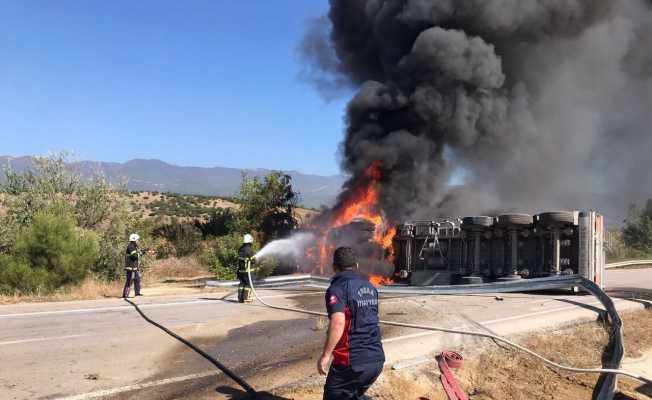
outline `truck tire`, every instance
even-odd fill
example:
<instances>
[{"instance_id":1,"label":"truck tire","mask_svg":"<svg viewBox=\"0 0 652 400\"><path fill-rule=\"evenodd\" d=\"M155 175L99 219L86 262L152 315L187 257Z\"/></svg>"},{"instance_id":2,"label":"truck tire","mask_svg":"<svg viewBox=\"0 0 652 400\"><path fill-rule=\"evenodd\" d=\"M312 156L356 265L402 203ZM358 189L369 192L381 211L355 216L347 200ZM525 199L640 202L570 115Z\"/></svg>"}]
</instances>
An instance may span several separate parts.
<instances>
[{"instance_id":1,"label":"truck tire","mask_svg":"<svg viewBox=\"0 0 652 400\"><path fill-rule=\"evenodd\" d=\"M501 227L520 226L524 226L532 224L533 220L532 216L528 214L502 214L497 217L496 224Z\"/></svg>"},{"instance_id":2,"label":"truck tire","mask_svg":"<svg viewBox=\"0 0 652 400\"><path fill-rule=\"evenodd\" d=\"M484 228L493 226L494 218L487 216L472 216L470 217L466 217L462 218L462 224L461 224L463 228Z\"/></svg>"},{"instance_id":3,"label":"truck tire","mask_svg":"<svg viewBox=\"0 0 652 400\"><path fill-rule=\"evenodd\" d=\"M539 214L539 225L546 227L558 227L563 226L574 223L574 213L570 211L556 211L552 212L547 212Z\"/></svg>"}]
</instances>

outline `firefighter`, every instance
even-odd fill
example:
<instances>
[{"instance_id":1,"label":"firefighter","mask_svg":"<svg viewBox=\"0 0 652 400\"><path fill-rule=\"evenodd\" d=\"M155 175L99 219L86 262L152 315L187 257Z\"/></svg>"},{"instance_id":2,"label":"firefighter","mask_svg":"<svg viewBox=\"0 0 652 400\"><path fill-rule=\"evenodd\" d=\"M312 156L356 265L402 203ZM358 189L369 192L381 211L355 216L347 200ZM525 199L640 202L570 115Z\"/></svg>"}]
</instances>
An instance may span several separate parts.
<instances>
[{"instance_id":1,"label":"firefighter","mask_svg":"<svg viewBox=\"0 0 652 400\"><path fill-rule=\"evenodd\" d=\"M253 300L249 280L249 273L250 271L253 278L257 269L251 265L255 262L253 247L253 236L249 234L244 234L243 243L240 247L238 253L239 259L237 275L240 282L238 290L238 302L243 303L251 303Z\"/></svg>"},{"instance_id":2,"label":"firefighter","mask_svg":"<svg viewBox=\"0 0 652 400\"><path fill-rule=\"evenodd\" d=\"M378 309L378 292L368 281L366 277L357 272L358 266L354 250L349 247L339 247L334 251L333 262L334 275L325 296L325 300L330 322L322 354L317 363L318 372L324 376L328 370L323 396L324 400L360 399L376 380L382 371L385 358L380 336Z\"/></svg>"},{"instance_id":3,"label":"firefighter","mask_svg":"<svg viewBox=\"0 0 652 400\"><path fill-rule=\"evenodd\" d=\"M140 289L140 283L139 262L140 255L138 247L138 242L140 238L138 234L134 233L129 236L129 242L127 246L125 260L125 264L126 280L123 292L123 298L128 298L132 281L134 284L135 296L141 296Z\"/></svg>"}]
</instances>

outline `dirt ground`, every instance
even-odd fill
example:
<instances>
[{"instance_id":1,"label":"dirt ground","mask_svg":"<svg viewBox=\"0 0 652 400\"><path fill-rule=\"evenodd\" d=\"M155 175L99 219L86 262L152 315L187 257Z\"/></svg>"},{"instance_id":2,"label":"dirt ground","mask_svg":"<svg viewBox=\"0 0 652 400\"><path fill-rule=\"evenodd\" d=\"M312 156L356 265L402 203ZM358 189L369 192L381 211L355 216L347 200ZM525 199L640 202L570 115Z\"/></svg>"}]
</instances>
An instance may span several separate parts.
<instances>
[{"instance_id":1,"label":"dirt ground","mask_svg":"<svg viewBox=\"0 0 652 400\"><path fill-rule=\"evenodd\" d=\"M471 400L536 400L561 399L570 400L591 399L598 376L593 374L570 374L552 370L530 356L498 345L494 345L480 355L464 349L465 363L455 374ZM599 366L603 348L608 340L608 332L604 323L592 322L563 329L545 331L537 335L518 338L518 342L552 360L568 365L583 367ZM395 371L387 368L368 394L377 400L446 400L447 396L441 386L438 369L434 361L417 367ZM625 330L625 349L628 358L635 358L652 349L652 310L646 310L622 314ZM273 391L268 398L273 399L316 400L322 398L322 385L311 385L303 383ZM627 378L619 378L617 400L651 399L636 389L646 392L637 381Z\"/></svg>"}]
</instances>

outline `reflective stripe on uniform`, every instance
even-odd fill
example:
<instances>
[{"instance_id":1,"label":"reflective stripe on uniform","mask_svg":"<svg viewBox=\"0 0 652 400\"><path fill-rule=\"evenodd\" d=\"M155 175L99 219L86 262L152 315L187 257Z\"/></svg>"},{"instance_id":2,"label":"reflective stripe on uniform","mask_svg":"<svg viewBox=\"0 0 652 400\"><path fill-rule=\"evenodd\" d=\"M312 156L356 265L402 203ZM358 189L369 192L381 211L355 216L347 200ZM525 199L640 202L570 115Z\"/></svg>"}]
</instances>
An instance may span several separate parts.
<instances>
[{"instance_id":1,"label":"reflective stripe on uniform","mask_svg":"<svg viewBox=\"0 0 652 400\"><path fill-rule=\"evenodd\" d=\"M245 265L240 265L238 269L239 272L245 272L243 273L250 272L255 272L259 270L259 267L253 267L251 266L252 262L254 259L253 257L239 257L239 261L240 261Z\"/></svg>"}]
</instances>

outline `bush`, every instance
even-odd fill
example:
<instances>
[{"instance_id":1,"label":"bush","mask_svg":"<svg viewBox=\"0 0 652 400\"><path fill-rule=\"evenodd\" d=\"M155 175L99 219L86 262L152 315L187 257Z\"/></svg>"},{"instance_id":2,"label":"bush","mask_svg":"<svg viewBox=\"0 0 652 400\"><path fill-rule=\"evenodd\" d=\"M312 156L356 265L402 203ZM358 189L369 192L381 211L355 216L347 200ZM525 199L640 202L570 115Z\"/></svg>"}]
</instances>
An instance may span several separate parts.
<instances>
[{"instance_id":1,"label":"bush","mask_svg":"<svg viewBox=\"0 0 652 400\"><path fill-rule=\"evenodd\" d=\"M140 219L130 213L127 200L122 196L113 200L113 205L106 221L97 229L101 239L100 244L99 256L92 269L96 276L108 281L120 279L123 275L125 260L125 252L129 235L137 232L141 238L139 245L140 249L147 249L152 240L153 221ZM150 260L145 251L142 251L139 266L142 271L146 271L150 265Z\"/></svg>"},{"instance_id":2,"label":"bush","mask_svg":"<svg viewBox=\"0 0 652 400\"><path fill-rule=\"evenodd\" d=\"M202 262L207 263L211 271L215 273L218 280L231 280L236 279L239 259L238 251L242 243L242 235L238 234L231 234L216 239L214 246L208 247L201 257ZM255 275L259 278L267 277L273 273L280 263L274 257L266 257L265 259L257 260L258 271ZM254 242L254 253L259 250L258 244Z\"/></svg>"},{"instance_id":3,"label":"bush","mask_svg":"<svg viewBox=\"0 0 652 400\"><path fill-rule=\"evenodd\" d=\"M9 294L17 292L22 293L46 292L48 286L49 274L43 269L35 269L22 260L16 259L4 254L0 260L0 293L5 293Z\"/></svg>"},{"instance_id":4,"label":"bush","mask_svg":"<svg viewBox=\"0 0 652 400\"><path fill-rule=\"evenodd\" d=\"M153 249L156 255L156 259L164 259L172 257L177 253L174 247L167 239L159 237L154 240L153 245Z\"/></svg>"},{"instance_id":5,"label":"bush","mask_svg":"<svg viewBox=\"0 0 652 400\"><path fill-rule=\"evenodd\" d=\"M626 245L644 254L648 254L652 252L652 198L647 201L645 208L639 209L632 207L629 217L626 221L626 225L623 231L623 238Z\"/></svg>"},{"instance_id":6,"label":"bush","mask_svg":"<svg viewBox=\"0 0 652 400\"><path fill-rule=\"evenodd\" d=\"M267 277L273 274L280 264L280 261L274 257L270 256L257 261L258 265L258 270L256 275L259 279Z\"/></svg>"},{"instance_id":7,"label":"bush","mask_svg":"<svg viewBox=\"0 0 652 400\"><path fill-rule=\"evenodd\" d=\"M171 224L160 227L154 231L155 235L165 238L174 246L176 255L178 258L192 254L198 247L202 239L202 235L201 231L191 224L174 221Z\"/></svg>"},{"instance_id":8,"label":"bush","mask_svg":"<svg viewBox=\"0 0 652 400\"><path fill-rule=\"evenodd\" d=\"M238 250L242 240L241 235L237 234L232 234L218 238L214 248L208 250L209 254L205 257L209 260L209 267L211 271L215 273L218 280L231 280L236 279L236 274L238 266Z\"/></svg>"},{"instance_id":9,"label":"bush","mask_svg":"<svg viewBox=\"0 0 652 400\"><path fill-rule=\"evenodd\" d=\"M98 244L97 237L93 232L77 229L71 216L42 213L36 213L31 225L20 232L12 249L11 254L3 256L0 267L0 280L5 282L5 288L17 290L23 293L48 292L65 285L76 284L82 281L95 262L98 256Z\"/></svg>"},{"instance_id":10,"label":"bush","mask_svg":"<svg viewBox=\"0 0 652 400\"><path fill-rule=\"evenodd\" d=\"M213 211L210 215L208 221L204 222L195 219L194 225L201 231L204 238L211 236L224 236L233 232L235 223L235 213L230 209L224 209L220 208Z\"/></svg>"},{"instance_id":11,"label":"bush","mask_svg":"<svg viewBox=\"0 0 652 400\"><path fill-rule=\"evenodd\" d=\"M82 186L78 191L77 195L78 197L75 203L75 213L78 225L82 227L90 229L96 227L107 219L111 215L111 211L114 204L111 198L113 189L103 176L95 176L90 184Z\"/></svg>"},{"instance_id":12,"label":"bush","mask_svg":"<svg viewBox=\"0 0 652 400\"><path fill-rule=\"evenodd\" d=\"M99 249L99 256L92 268L93 272L102 279L110 281L119 279L122 275L125 261L125 251L128 234L127 224L123 221L117 220L113 220L109 225L102 233Z\"/></svg>"},{"instance_id":13,"label":"bush","mask_svg":"<svg viewBox=\"0 0 652 400\"><path fill-rule=\"evenodd\" d=\"M636 259L646 259L652 257L652 250L644 251L629 246L624 242L622 230L612 230L606 232L606 235L604 244L607 262L615 262Z\"/></svg>"}]
</instances>

